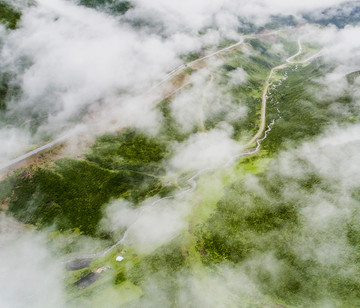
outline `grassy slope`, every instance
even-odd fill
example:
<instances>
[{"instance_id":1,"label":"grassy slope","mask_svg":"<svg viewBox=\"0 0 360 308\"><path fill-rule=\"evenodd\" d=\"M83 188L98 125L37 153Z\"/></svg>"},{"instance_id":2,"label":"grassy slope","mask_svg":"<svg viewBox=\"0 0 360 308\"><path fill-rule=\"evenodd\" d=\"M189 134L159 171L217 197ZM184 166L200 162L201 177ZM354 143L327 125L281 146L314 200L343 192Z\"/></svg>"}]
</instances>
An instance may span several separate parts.
<instances>
[{"instance_id":1,"label":"grassy slope","mask_svg":"<svg viewBox=\"0 0 360 308\"><path fill-rule=\"evenodd\" d=\"M6 27L11 30L15 30L21 18L21 13L15 9L7 3L3 1L0 1L0 23L5 24ZM11 76L7 73L0 72L0 112L6 108L6 98L15 93L10 85Z\"/></svg>"},{"instance_id":2,"label":"grassy slope","mask_svg":"<svg viewBox=\"0 0 360 308\"><path fill-rule=\"evenodd\" d=\"M256 39L253 39L249 41L255 51L249 57L239 50L230 61L226 62L224 68L229 71L241 66L249 76L247 83L231 89L232 97L240 102L245 103L248 109L247 117L241 121L237 121L233 123L235 138L238 138L245 130L253 134L258 130L261 106L261 96L266 79L270 72L271 68L281 63L281 59L268 52L270 48L270 43Z\"/></svg>"},{"instance_id":3,"label":"grassy slope","mask_svg":"<svg viewBox=\"0 0 360 308\"><path fill-rule=\"evenodd\" d=\"M112 198L118 198L122 197L136 203L152 195L166 193L159 178L162 173L161 161L166 150L164 146L140 133L133 131L126 131L118 136L105 136L97 141L89 153L86 160L80 161L68 159L58 160L53 167L38 168L31 172L26 172L14 178L14 187L9 204L9 212L22 221L28 223L35 224L41 227L55 223L60 230L73 229L77 228L85 234L92 235L96 234L97 225L102 215L102 206ZM3 182L3 190L7 186Z\"/></svg>"},{"instance_id":4,"label":"grassy slope","mask_svg":"<svg viewBox=\"0 0 360 308\"><path fill-rule=\"evenodd\" d=\"M16 29L18 23L21 17L21 12L18 11L11 6L7 3L3 1L0 1L0 22L6 25L6 27L13 30Z\"/></svg>"},{"instance_id":5,"label":"grassy slope","mask_svg":"<svg viewBox=\"0 0 360 308\"><path fill-rule=\"evenodd\" d=\"M235 264L245 265L255 259L255 266L245 267L245 273L260 286L262 292L270 296L276 301L280 301L288 305L307 306L322 300L329 292L333 300L337 300L339 307L357 306L360 302L360 295L358 291L360 286L360 281L356 275L341 275L341 267L321 264L314 259L304 260L296 250L299 237L303 234L301 221L299 217L304 201L302 197L295 198L290 202L284 200L280 192L286 187L293 187L300 184L299 189L307 190L309 194L319 189L327 189L328 184L314 175L310 174L300 182L295 176L289 178L271 177L265 172L258 175L261 186L266 188L264 192L255 191L240 179L229 186L223 198L218 204L217 210L207 222L199 228L199 238L198 247L209 254L202 256L204 264L211 266L216 263L227 262ZM357 251L360 243L356 240L350 242L353 248L347 259L341 261L356 272L360 270ZM267 261L260 258L273 255L282 267L274 272L265 265ZM353 224L348 224L348 230L343 231L352 239L357 237L358 233L353 231ZM277 268L273 263L272 268Z\"/></svg>"}]
</instances>

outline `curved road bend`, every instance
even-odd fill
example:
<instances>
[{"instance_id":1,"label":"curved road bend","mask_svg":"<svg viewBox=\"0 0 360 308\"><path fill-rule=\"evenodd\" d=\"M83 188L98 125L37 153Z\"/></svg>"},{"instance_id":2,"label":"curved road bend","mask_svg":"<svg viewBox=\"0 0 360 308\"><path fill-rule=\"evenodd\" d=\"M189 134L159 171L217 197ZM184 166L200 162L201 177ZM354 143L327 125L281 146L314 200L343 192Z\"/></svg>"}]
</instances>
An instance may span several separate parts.
<instances>
[{"instance_id":1,"label":"curved road bend","mask_svg":"<svg viewBox=\"0 0 360 308\"><path fill-rule=\"evenodd\" d=\"M289 65L292 64L303 64L308 62L319 56L323 53L323 50L322 50L314 55L304 60L300 61L293 61L291 60L295 58L301 54L303 49L301 43L301 38L299 38L297 42L298 44L298 49L297 53L290 57L286 59L286 63L282 64L271 69L270 73L266 81L262 96L261 122L260 125L259 129L255 135L244 147L244 148L248 148L249 147L260 137L263 132L265 128L266 117L266 113L267 95L269 87L271 84L271 79L273 75L273 73L277 70L285 68Z\"/></svg>"}]
</instances>

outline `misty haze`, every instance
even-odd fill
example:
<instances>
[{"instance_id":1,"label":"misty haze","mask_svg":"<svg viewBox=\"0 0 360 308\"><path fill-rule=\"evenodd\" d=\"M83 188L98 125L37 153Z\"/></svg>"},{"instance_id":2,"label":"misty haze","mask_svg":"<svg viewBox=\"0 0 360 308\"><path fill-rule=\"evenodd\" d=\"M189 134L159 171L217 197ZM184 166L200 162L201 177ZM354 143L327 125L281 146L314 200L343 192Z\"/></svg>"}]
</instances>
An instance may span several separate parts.
<instances>
[{"instance_id":1,"label":"misty haze","mask_svg":"<svg viewBox=\"0 0 360 308\"><path fill-rule=\"evenodd\" d=\"M0 308L175 307L204 308L215 307L260 307L279 308L302 307L360 307L360 1L324 0L314 1L248 0L0 0Z\"/></svg>"}]
</instances>

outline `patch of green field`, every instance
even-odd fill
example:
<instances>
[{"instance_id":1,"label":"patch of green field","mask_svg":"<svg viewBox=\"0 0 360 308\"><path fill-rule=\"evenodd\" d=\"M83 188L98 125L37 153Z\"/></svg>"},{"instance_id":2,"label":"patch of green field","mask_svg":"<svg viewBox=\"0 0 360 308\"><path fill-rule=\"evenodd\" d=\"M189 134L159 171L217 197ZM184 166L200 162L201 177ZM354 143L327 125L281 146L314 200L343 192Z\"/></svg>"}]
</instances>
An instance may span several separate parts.
<instances>
[{"instance_id":1,"label":"patch of green field","mask_svg":"<svg viewBox=\"0 0 360 308\"><path fill-rule=\"evenodd\" d=\"M192 73L196 71L196 70L190 67L188 67L184 70L188 75L192 75Z\"/></svg>"},{"instance_id":2,"label":"patch of green field","mask_svg":"<svg viewBox=\"0 0 360 308\"><path fill-rule=\"evenodd\" d=\"M247 107L247 114L246 118L235 121L232 124L234 128L234 138L237 139L241 138L245 132L249 135L255 134L258 129L261 109L261 99L265 83L271 69L281 63L282 59L278 54L274 54L269 51L271 46L269 42L256 39L251 39L250 42L255 51L251 55L247 55L240 50L232 53L230 58L223 67L225 71L231 71L241 66L248 75L248 79L246 83L232 88L230 92L233 98L234 103L238 101L238 105L245 104Z\"/></svg>"},{"instance_id":3,"label":"patch of green field","mask_svg":"<svg viewBox=\"0 0 360 308\"><path fill-rule=\"evenodd\" d=\"M302 196L292 197L291 201L283 199L282 193L285 187L294 187L301 184L301 189L306 189L309 194L314 193L320 188L325 190L328 184L316 176L309 173L307 177L300 181L296 177L284 178L264 173L257 174L256 182L249 182L250 179L241 179L228 186L227 190L218 204L217 208L208 221L197 229L198 239L198 249L205 252L202 256L202 262L210 267L218 263L228 262L242 266L242 271L258 284L264 294L273 298L274 302L282 302L286 305L302 306L321 301L327 293L337 300L339 306L344 307L350 303L360 303L359 285L360 281L356 275L342 275L340 267L321 264L314 258L307 257L305 261L298 250L299 237L304 236L302 226L301 209L304 205ZM358 240L350 240L351 245L350 254L347 259L340 262L346 264L358 272L360 268L360 264L357 250ZM355 225L351 222L343 232L348 235L350 239L355 239L357 235Z\"/></svg>"},{"instance_id":4,"label":"patch of green field","mask_svg":"<svg viewBox=\"0 0 360 308\"><path fill-rule=\"evenodd\" d=\"M278 15L274 15L276 16L271 16L271 21L266 24L265 24L264 28L269 29L278 29L284 27L293 27L297 25L297 22L294 16L290 15L286 16Z\"/></svg>"},{"instance_id":5,"label":"patch of green field","mask_svg":"<svg viewBox=\"0 0 360 308\"><path fill-rule=\"evenodd\" d=\"M267 166L270 162L273 159L268 156L268 155L266 151L261 151L260 153L254 156L246 157L241 158L238 162L236 168L236 175L238 179L240 177L238 176L243 176L250 173L251 174L257 174L261 173L265 171Z\"/></svg>"},{"instance_id":6,"label":"patch of green field","mask_svg":"<svg viewBox=\"0 0 360 308\"><path fill-rule=\"evenodd\" d=\"M68 299L67 303L67 307L97 307L101 306L112 307L117 307L125 305L130 302L135 300L140 297L142 293L141 289L133 284L129 281L123 282L117 285L114 285L112 276L113 274L111 268L102 274L102 276L97 281L88 287L82 290L75 286L72 287L79 289L73 292L76 294L74 297Z\"/></svg>"},{"instance_id":7,"label":"patch of green field","mask_svg":"<svg viewBox=\"0 0 360 308\"><path fill-rule=\"evenodd\" d=\"M181 57L184 61L186 63L188 63L196 60L201 57L201 54L197 52L191 52L191 53L184 55Z\"/></svg>"},{"instance_id":8,"label":"patch of green field","mask_svg":"<svg viewBox=\"0 0 360 308\"><path fill-rule=\"evenodd\" d=\"M159 134L158 138L161 140L164 140L164 142L169 143L176 141L179 142L183 141L190 136L190 133L183 133L181 129L180 125L174 117L171 112L171 108L170 104L171 102L168 98L159 103L157 107L161 112L163 117Z\"/></svg>"},{"instance_id":9,"label":"patch of green field","mask_svg":"<svg viewBox=\"0 0 360 308\"><path fill-rule=\"evenodd\" d=\"M151 172L159 168L159 164L164 157L166 150L165 145L152 138L138 132L131 130L125 130L117 135L113 135L103 136L97 139L90 152L86 156L87 160L95 163L104 168L112 170L131 170L139 172Z\"/></svg>"},{"instance_id":10,"label":"patch of green field","mask_svg":"<svg viewBox=\"0 0 360 308\"><path fill-rule=\"evenodd\" d=\"M299 62L303 61L308 58L312 56L321 50L321 48L320 46L307 43L302 43L302 53L298 56L294 58L293 59L294 62Z\"/></svg>"},{"instance_id":11,"label":"patch of green field","mask_svg":"<svg viewBox=\"0 0 360 308\"><path fill-rule=\"evenodd\" d=\"M5 24L7 28L12 30L16 29L17 26L22 14L13 7L6 2L4 1L0 1L0 23L1 23Z\"/></svg>"},{"instance_id":12,"label":"patch of green field","mask_svg":"<svg viewBox=\"0 0 360 308\"><path fill-rule=\"evenodd\" d=\"M286 38L280 36L278 40L279 40L279 44L280 42L283 46L285 51L289 56L292 55L296 54L298 50L298 45L296 41L290 40Z\"/></svg>"},{"instance_id":13,"label":"patch of green field","mask_svg":"<svg viewBox=\"0 0 360 308\"><path fill-rule=\"evenodd\" d=\"M102 9L108 11L113 14L124 14L133 7L133 5L132 1L120 0L80 0L80 5L82 5L91 8L98 9Z\"/></svg>"},{"instance_id":14,"label":"patch of green field","mask_svg":"<svg viewBox=\"0 0 360 308\"><path fill-rule=\"evenodd\" d=\"M9 88L9 75L7 74L1 74L0 77L0 110L2 110L6 109L6 100Z\"/></svg>"},{"instance_id":15,"label":"patch of green field","mask_svg":"<svg viewBox=\"0 0 360 308\"><path fill-rule=\"evenodd\" d=\"M106 288L102 286L100 290L94 291L93 295L85 301L84 300L80 301L80 305L83 302L88 307L94 307L94 308L103 306L117 308L125 305L141 297L142 293L141 289L128 281L127 281L117 286L115 286L108 284ZM74 302L76 303L69 307L78 307L78 303Z\"/></svg>"},{"instance_id":16,"label":"patch of green field","mask_svg":"<svg viewBox=\"0 0 360 308\"><path fill-rule=\"evenodd\" d=\"M121 134L113 136L104 136L97 141L87 156L87 160L80 161L69 159L62 159L56 162L54 166L37 168L33 171L17 176L12 182L14 187L11 194L6 194L10 197L9 212L21 221L26 223L35 224L39 227L55 224L59 230L65 230L78 228L81 232L87 235L96 235L98 224L102 216L102 206L114 198L124 198L135 203L140 202L146 198L158 194L162 195L169 193L169 188L163 187L160 178L163 172L161 162L165 154L166 148L149 137L134 131L125 131ZM9 190L7 182L1 183L3 189Z\"/></svg>"},{"instance_id":17,"label":"patch of green field","mask_svg":"<svg viewBox=\"0 0 360 308\"><path fill-rule=\"evenodd\" d=\"M298 70L285 69L288 74L288 78L279 86L275 90L271 90L271 95L267 103L267 113L266 117L268 123L273 119L277 120L267 139L262 142L262 148L272 154L278 151L285 144L290 142L296 144L312 138L322 132L324 128L334 121L340 123L346 120L346 116L335 113L329 107L336 101L340 102L347 107L351 106L351 99L346 96L333 98L325 101L316 98L317 91L323 90L323 86L317 84L312 81L315 78L322 76L331 69L315 59L311 64L303 66L299 66ZM281 117L280 117L275 107L279 108Z\"/></svg>"}]
</instances>

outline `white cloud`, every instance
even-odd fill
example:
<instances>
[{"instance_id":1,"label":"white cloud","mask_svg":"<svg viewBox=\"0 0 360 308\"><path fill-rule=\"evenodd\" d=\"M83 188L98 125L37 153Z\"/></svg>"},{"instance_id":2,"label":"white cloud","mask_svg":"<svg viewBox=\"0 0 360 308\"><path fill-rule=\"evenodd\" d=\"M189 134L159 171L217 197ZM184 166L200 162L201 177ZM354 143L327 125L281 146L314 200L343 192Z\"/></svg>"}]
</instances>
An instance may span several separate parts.
<instances>
[{"instance_id":1,"label":"white cloud","mask_svg":"<svg viewBox=\"0 0 360 308\"><path fill-rule=\"evenodd\" d=\"M125 245L134 247L139 251L148 253L154 250L158 247L169 242L183 230L186 226L186 218L189 213L190 205L189 200L178 196L173 199L155 200L149 199L140 206L136 207L132 207L127 203L121 200L113 202L107 207L105 217L102 223L102 227L113 232L126 229L126 232L123 241Z\"/></svg>"},{"instance_id":2,"label":"white cloud","mask_svg":"<svg viewBox=\"0 0 360 308\"><path fill-rule=\"evenodd\" d=\"M1 142L0 153L0 164L4 163L18 155L21 155L28 149L30 137L29 133L19 128L14 128L8 127L10 128L6 128L0 129L0 138Z\"/></svg>"},{"instance_id":3,"label":"white cloud","mask_svg":"<svg viewBox=\"0 0 360 308\"><path fill-rule=\"evenodd\" d=\"M241 68L237 68L237 69L232 71L228 74L230 78L230 82L229 80L230 85L236 86L237 85L241 85L246 83L248 76L245 70Z\"/></svg>"},{"instance_id":4,"label":"white cloud","mask_svg":"<svg viewBox=\"0 0 360 308\"><path fill-rule=\"evenodd\" d=\"M232 132L227 126L225 129L214 129L208 132L203 132L192 135L188 140L178 146L176 153L170 161L170 167L176 170L200 170L206 168L215 168L220 167L231 161L236 154L239 154L241 147L237 142L230 137Z\"/></svg>"},{"instance_id":5,"label":"white cloud","mask_svg":"<svg viewBox=\"0 0 360 308\"><path fill-rule=\"evenodd\" d=\"M17 225L2 216L0 219L0 286L0 306L6 308L16 308L27 307L31 308L50 307L65 307L65 302L64 291L62 283L62 278L61 264L50 254L43 237L35 234L29 231L19 230L15 233L13 230ZM10 230L9 225L12 225Z\"/></svg>"},{"instance_id":6,"label":"white cloud","mask_svg":"<svg viewBox=\"0 0 360 308\"><path fill-rule=\"evenodd\" d=\"M101 106L92 110L105 123L97 123L94 131L112 130L129 125L155 133L160 117L150 104L156 96L147 97L139 95L163 77L166 72L181 63L178 56L189 51L199 50L203 44L217 44L224 38L237 38L238 16L246 17L255 22L265 22L271 14L289 14L342 2L338 1L310 1L292 2L280 0L266 1L238 1L222 0L202 1L176 0L136 1L136 8L125 17L130 21L140 17L165 25L165 37L147 30L132 28L122 20L60 0L39 0L38 5L25 10L20 29L7 35L2 27L1 34L5 45L1 52L1 67L17 73L23 93L21 101L8 102L10 111L16 112L21 108L28 107L45 111L57 110L39 131L60 130L82 108L89 105ZM282 154L273 169L285 176L302 178L310 171L299 164L299 159L305 160L311 167L311 171L325 178L339 181L338 189L345 195L329 203L329 195L317 192L305 197L307 202L301 212L304 225L307 229L296 240L298 252L306 258L315 258L324 265L334 265L343 258L342 232L332 244L326 231L341 228L353 209L353 202L348 193L357 186L360 180L360 162L358 158L360 126L355 125L342 129L336 127L316 141L303 144L299 149ZM31 235L24 235L9 241L1 242L0 259L0 306L9 307L52 307L64 307L61 270L47 250L42 238ZM190 197L159 201L155 206L134 208L121 201L116 201L108 207L106 223L112 232L128 228L126 243L144 251L150 251L172 239L184 229L192 205ZM170 173L222 167L241 151L240 145L231 138L232 129L223 124L215 129L195 134L173 148L175 152L167 167ZM246 115L244 107L232 105L230 98L220 90L214 82L209 84L210 69L193 75L194 88L180 94L172 103L172 112L185 131L189 132L202 120L209 119L224 108L237 118ZM258 290L249 278L239 269L220 268L216 273L185 279L188 285L180 295L180 301L186 306L189 296L200 306L220 305L222 299L231 304L239 299L239 295L258 294ZM341 31L332 27L309 32L315 41L328 46L325 59L331 63L341 64L341 68L319 82L328 83L331 96L340 94L347 87L342 73L359 67L359 43L357 39L360 27L348 27ZM7 127L0 130L1 145L0 161L20 153L31 143L29 134L21 130ZM230 85L244 84L248 75L240 68L230 74ZM304 192L288 185L283 197L289 201ZM260 258L271 271L281 266L269 255ZM256 178L248 178L246 184L265 194ZM214 25L219 29L208 29L204 37L198 37L198 31ZM25 59L29 62L24 72L21 62ZM321 245L312 245L311 240L321 240ZM306 232L310 229L319 231L318 235ZM279 45L274 48L281 51L283 47Z\"/></svg>"}]
</instances>

